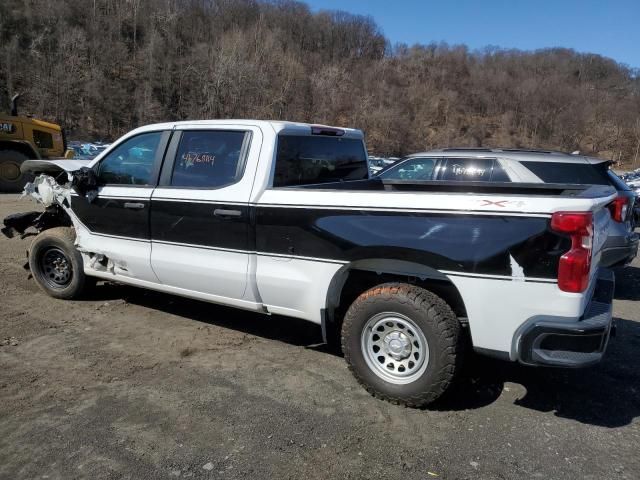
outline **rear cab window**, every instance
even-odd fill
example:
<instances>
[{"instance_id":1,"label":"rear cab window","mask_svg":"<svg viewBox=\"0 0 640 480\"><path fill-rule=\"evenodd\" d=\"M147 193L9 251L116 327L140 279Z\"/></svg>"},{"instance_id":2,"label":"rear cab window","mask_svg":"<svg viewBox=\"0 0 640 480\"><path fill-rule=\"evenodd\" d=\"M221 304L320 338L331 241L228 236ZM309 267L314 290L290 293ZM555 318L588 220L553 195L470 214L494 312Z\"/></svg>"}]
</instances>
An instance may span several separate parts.
<instances>
[{"instance_id":1,"label":"rear cab window","mask_svg":"<svg viewBox=\"0 0 640 480\"><path fill-rule=\"evenodd\" d=\"M367 179L369 175L369 170L366 153L362 139L327 135L300 135L281 133L278 137L273 187L288 187Z\"/></svg>"}]
</instances>

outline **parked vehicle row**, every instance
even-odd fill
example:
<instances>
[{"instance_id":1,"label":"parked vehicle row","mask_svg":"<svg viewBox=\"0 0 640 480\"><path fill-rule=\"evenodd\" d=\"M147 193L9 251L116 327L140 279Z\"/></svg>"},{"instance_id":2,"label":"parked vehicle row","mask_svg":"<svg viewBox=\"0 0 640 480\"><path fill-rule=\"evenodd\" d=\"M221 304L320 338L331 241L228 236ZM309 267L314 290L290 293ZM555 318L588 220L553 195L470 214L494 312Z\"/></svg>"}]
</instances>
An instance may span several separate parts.
<instances>
[{"instance_id":1,"label":"parked vehicle row","mask_svg":"<svg viewBox=\"0 0 640 480\"><path fill-rule=\"evenodd\" d=\"M38 231L29 252L29 266L40 287L54 298L77 298L94 279L109 280L268 314L288 315L320 324L326 341L340 337L345 358L358 381L373 395L409 406L423 406L441 397L459 373L467 344L479 353L531 365L582 366L598 362L604 354L612 327L613 276L601 264L612 216L624 216L620 194L609 184L579 185L574 182L455 182L454 176L502 178L526 170L490 151L483 157L451 151L422 157L420 170L414 156L393 169L414 173L391 179L388 172L371 179L362 132L358 130L285 122L227 120L157 124L139 128L124 136L83 169L69 174L70 182L64 181L67 162L26 162L22 168L39 175L27 191L46 206L46 211L16 214L4 219L6 236ZM443 179L426 182L428 169Z\"/></svg>"},{"instance_id":2,"label":"parked vehicle row","mask_svg":"<svg viewBox=\"0 0 640 480\"><path fill-rule=\"evenodd\" d=\"M368 157L370 172L374 175L378 173L382 170L394 164L399 158L394 157L390 158L379 157L377 156L369 155Z\"/></svg>"},{"instance_id":3,"label":"parked vehicle row","mask_svg":"<svg viewBox=\"0 0 640 480\"><path fill-rule=\"evenodd\" d=\"M626 172L619 177L628 184L631 185L632 183L636 183L640 182L640 168L639 168L630 172Z\"/></svg>"},{"instance_id":4,"label":"parked vehicle row","mask_svg":"<svg viewBox=\"0 0 640 480\"><path fill-rule=\"evenodd\" d=\"M92 143L76 141L70 141L68 147L73 150L74 154L74 158L78 159L87 160L91 160L93 159L102 152L107 149L111 145L108 143L104 143L100 142Z\"/></svg>"},{"instance_id":5,"label":"parked vehicle row","mask_svg":"<svg viewBox=\"0 0 640 480\"><path fill-rule=\"evenodd\" d=\"M634 192L636 196L636 201L634 211L633 211L635 223L636 226L640 226L640 168L635 170L621 175L620 177Z\"/></svg>"}]
</instances>

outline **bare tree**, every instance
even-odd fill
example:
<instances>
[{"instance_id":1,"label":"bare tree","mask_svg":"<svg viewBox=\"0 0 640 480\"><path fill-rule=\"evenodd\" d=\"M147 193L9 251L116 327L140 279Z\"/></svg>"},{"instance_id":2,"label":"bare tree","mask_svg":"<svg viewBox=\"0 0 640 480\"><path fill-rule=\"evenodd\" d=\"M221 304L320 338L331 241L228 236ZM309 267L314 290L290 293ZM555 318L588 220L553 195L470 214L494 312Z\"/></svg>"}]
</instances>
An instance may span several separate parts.
<instances>
[{"instance_id":1,"label":"bare tree","mask_svg":"<svg viewBox=\"0 0 640 480\"><path fill-rule=\"evenodd\" d=\"M198 118L261 117L332 123L363 128L370 148L378 153L398 155L433 147L455 145L506 145L589 151L630 164L640 165L640 74L605 57L558 48L528 52L490 48L472 53L467 47L442 44L416 45L391 45L371 18L333 11L312 12L305 3L289 0L48 0L4 0L0 2L0 100L6 105L10 93L24 92L23 111L63 123L71 135L112 138L137 125L156 121Z\"/></svg>"}]
</instances>

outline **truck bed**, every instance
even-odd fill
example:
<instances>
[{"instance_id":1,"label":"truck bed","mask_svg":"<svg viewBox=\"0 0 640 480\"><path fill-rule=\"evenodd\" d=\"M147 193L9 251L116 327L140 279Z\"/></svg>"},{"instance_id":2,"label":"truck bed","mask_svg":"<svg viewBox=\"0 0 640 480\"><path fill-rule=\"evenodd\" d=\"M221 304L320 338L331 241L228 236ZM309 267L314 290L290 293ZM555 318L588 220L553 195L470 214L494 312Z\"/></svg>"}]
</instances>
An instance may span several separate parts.
<instances>
[{"instance_id":1,"label":"truck bed","mask_svg":"<svg viewBox=\"0 0 640 480\"><path fill-rule=\"evenodd\" d=\"M606 197L616 192L611 186L570 184L538 183L473 182L464 182L429 180L425 181L411 180L385 180L378 178L373 178L366 180L349 181L315 184L292 188L331 190L382 191L415 192L489 194L539 196L557 196L587 198Z\"/></svg>"}]
</instances>

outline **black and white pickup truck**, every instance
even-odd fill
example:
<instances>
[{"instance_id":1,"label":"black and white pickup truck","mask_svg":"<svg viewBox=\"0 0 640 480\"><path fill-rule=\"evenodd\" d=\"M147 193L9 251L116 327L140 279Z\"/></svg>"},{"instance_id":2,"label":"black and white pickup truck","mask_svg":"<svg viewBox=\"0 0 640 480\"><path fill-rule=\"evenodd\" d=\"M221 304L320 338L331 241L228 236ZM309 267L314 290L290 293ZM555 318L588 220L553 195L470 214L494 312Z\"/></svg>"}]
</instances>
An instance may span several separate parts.
<instances>
[{"instance_id":1,"label":"black and white pickup truck","mask_svg":"<svg viewBox=\"0 0 640 480\"><path fill-rule=\"evenodd\" d=\"M63 162L26 162L23 168L39 175L25 190L44 205L46 211L17 214L4 219L6 235L37 233L29 252L29 266L36 281L50 296L75 299L92 279L105 279L253 311L301 318L321 325L325 339L340 337L345 358L357 379L374 395L409 406L427 405L443 394L459 371L463 350L470 343L477 352L530 365L585 366L602 359L612 327L613 274L598 266L610 219L608 205L617 195L610 187L577 185L426 182L369 178L363 135L357 130L284 122L219 120L160 124L138 128L123 137L83 169L69 174Z\"/></svg>"}]
</instances>

